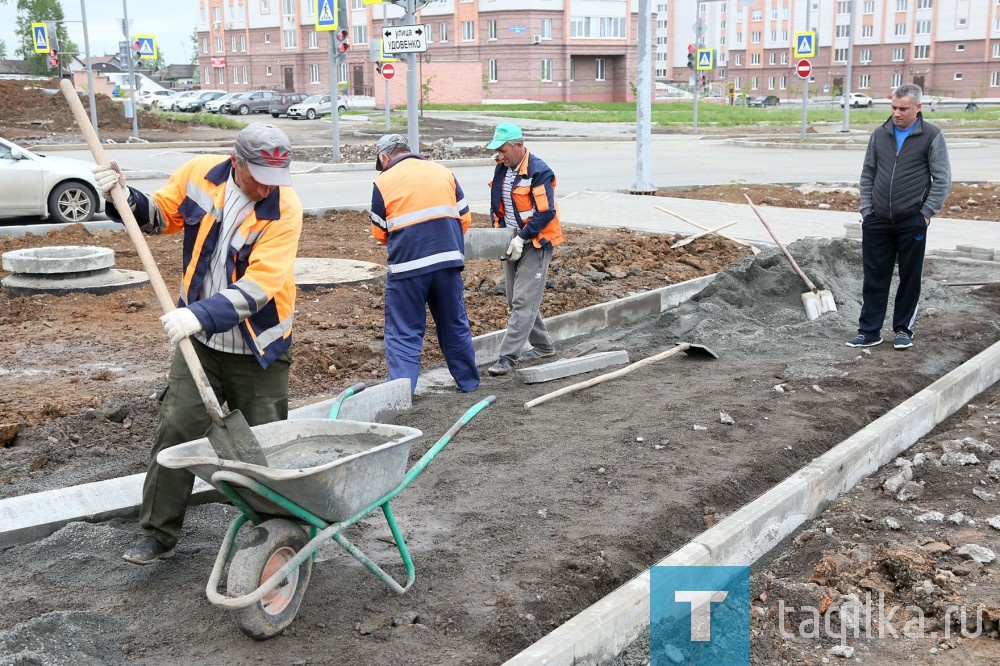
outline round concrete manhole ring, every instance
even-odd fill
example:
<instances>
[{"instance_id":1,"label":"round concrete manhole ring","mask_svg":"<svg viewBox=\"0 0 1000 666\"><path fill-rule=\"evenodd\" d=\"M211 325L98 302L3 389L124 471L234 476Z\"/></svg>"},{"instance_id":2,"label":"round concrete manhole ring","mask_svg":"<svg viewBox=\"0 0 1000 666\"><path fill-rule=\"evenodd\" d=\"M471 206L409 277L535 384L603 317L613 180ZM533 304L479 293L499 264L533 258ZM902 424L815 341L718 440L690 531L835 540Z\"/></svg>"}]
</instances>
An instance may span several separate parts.
<instances>
[{"instance_id":1,"label":"round concrete manhole ring","mask_svg":"<svg viewBox=\"0 0 1000 666\"><path fill-rule=\"evenodd\" d=\"M364 261L349 259L327 258L296 258L294 266L295 284L302 290L340 285L366 283L377 283L385 279L387 272L386 266Z\"/></svg>"},{"instance_id":2,"label":"round concrete manhole ring","mask_svg":"<svg viewBox=\"0 0 1000 666\"><path fill-rule=\"evenodd\" d=\"M91 246L52 246L8 251L2 254L2 269L13 273L31 275L71 274L80 275L108 269L115 265L114 252L111 248Z\"/></svg>"}]
</instances>

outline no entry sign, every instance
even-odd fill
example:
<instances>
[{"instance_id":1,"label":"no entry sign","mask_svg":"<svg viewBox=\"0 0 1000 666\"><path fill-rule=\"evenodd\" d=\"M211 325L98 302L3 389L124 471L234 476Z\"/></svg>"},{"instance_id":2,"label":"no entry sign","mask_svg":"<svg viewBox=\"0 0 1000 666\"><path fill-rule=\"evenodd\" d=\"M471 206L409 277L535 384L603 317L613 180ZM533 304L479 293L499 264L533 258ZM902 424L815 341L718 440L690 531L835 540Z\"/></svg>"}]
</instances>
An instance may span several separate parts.
<instances>
[{"instance_id":1,"label":"no entry sign","mask_svg":"<svg viewBox=\"0 0 1000 666\"><path fill-rule=\"evenodd\" d=\"M393 64L389 63L384 63L381 68L381 73L382 77L386 80L391 80L394 76L395 72Z\"/></svg>"},{"instance_id":2,"label":"no entry sign","mask_svg":"<svg viewBox=\"0 0 1000 666\"><path fill-rule=\"evenodd\" d=\"M807 59L798 60L796 67L796 73L800 79L807 79L810 77L812 70L811 62Z\"/></svg>"}]
</instances>

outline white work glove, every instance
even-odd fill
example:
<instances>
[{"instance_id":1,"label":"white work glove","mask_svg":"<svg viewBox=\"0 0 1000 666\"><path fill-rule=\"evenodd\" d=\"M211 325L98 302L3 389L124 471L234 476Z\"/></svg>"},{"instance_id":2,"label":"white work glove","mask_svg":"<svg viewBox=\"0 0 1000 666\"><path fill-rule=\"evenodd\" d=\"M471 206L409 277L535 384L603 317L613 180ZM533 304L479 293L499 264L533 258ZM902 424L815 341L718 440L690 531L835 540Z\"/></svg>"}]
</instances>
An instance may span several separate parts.
<instances>
[{"instance_id":1,"label":"white work glove","mask_svg":"<svg viewBox=\"0 0 1000 666\"><path fill-rule=\"evenodd\" d=\"M120 167L116 161L111 161L109 166L97 164L92 167L92 171L99 191L106 201L112 201L111 193L116 185L121 187L123 191L127 192L125 183L125 179Z\"/></svg>"},{"instance_id":2,"label":"white work glove","mask_svg":"<svg viewBox=\"0 0 1000 666\"><path fill-rule=\"evenodd\" d=\"M516 234L511 240L506 251L506 260L513 261L518 261L522 254L525 240Z\"/></svg>"},{"instance_id":3,"label":"white work glove","mask_svg":"<svg viewBox=\"0 0 1000 666\"><path fill-rule=\"evenodd\" d=\"M172 344L176 344L183 339L204 330L196 315L189 308L178 308L160 317L160 319L163 324Z\"/></svg>"}]
</instances>

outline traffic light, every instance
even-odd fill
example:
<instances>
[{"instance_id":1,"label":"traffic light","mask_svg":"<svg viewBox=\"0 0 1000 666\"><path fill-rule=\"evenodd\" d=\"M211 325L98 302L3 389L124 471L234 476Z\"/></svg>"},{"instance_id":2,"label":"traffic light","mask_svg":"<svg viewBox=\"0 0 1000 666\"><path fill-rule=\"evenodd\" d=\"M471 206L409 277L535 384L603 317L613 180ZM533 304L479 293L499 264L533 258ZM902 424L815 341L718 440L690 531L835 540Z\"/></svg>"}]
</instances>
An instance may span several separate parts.
<instances>
[{"instance_id":1,"label":"traffic light","mask_svg":"<svg viewBox=\"0 0 1000 666\"><path fill-rule=\"evenodd\" d=\"M700 80L702 88L705 88L707 85L707 76L703 74Z\"/></svg>"},{"instance_id":2,"label":"traffic light","mask_svg":"<svg viewBox=\"0 0 1000 666\"><path fill-rule=\"evenodd\" d=\"M138 67L141 63L141 44L139 40L134 40L132 44L132 58L134 66Z\"/></svg>"},{"instance_id":3,"label":"traffic light","mask_svg":"<svg viewBox=\"0 0 1000 666\"><path fill-rule=\"evenodd\" d=\"M58 50L56 48L52 48L49 52L48 57L48 63L50 67L55 68L60 68L60 63L58 54Z\"/></svg>"},{"instance_id":4,"label":"traffic light","mask_svg":"<svg viewBox=\"0 0 1000 666\"><path fill-rule=\"evenodd\" d=\"M688 52L687 57L687 68L693 71L696 69L696 49L693 44L689 44L687 48Z\"/></svg>"},{"instance_id":5,"label":"traffic light","mask_svg":"<svg viewBox=\"0 0 1000 666\"><path fill-rule=\"evenodd\" d=\"M335 43L336 55L340 56L344 56L350 47L349 34L349 30L342 28L335 31Z\"/></svg>"}]
</instances>

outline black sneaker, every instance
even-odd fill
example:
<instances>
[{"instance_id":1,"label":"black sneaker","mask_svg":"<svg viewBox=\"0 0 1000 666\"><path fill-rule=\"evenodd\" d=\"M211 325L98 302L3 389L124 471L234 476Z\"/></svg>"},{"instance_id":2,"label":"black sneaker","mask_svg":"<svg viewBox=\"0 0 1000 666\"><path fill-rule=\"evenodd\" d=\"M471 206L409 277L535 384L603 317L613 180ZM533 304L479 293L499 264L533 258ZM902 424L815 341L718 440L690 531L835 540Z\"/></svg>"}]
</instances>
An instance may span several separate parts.
<instances>
[{"instance_id":1,"label":"black sneaker","mask_svg":"<svg viewBox=\"0 0 1000 666\"><path fill-rule=\"evenodd\" d=\"M123 559L128 562L135 564L143 565L150 564L158 560L170 558L174 555L174 548L168 548L159 542L155 537L149 536L145 536L123 554Z\"/></svg>"},{"instance_id":2,"label":"black sneaker","mask_svg":"<svg viewBox=\"0 0 1000 666\"><path fill-rule=\"evenodd\" d=\"M912 337L904 332L901 331L896 333L893 347L900 350L909 348L913 346Z\"/></svg>"},{"instance_id":3,"label":"black sneaker","mask_svg":"<svg viewBox=\"0 0 1000 666\"><path fill-rule=\"evenodd\" d=\"M877 334L870 336L862 334L858 334L858 335L846 342L846 346L853 347L872 347L880 344L884 341L881 336Z\"/></svg>"},{"instance_id":4,"label":"black sneaker","mask_svg":"<svg viewBox=\"0 0 1000 666\"><path fill-rule=\"evenodd\" d=\"M514 361L506 357L502 356L497 361L497 362L488 368L488 374L495 376L500 376L508 374L514 369L515 365Z\"/></svg>"},{"instance_id":5,"label":"black sneaker","mask_svg":"<svg viewBox=\"0 0 1000 666\"><path fill-rule=\"evenodd\" d=\"M519 356L518 360L532 360L548 358L555 356L555 348L545 350L535 347L530 348Z\"/></svg>"}]
</instances>

